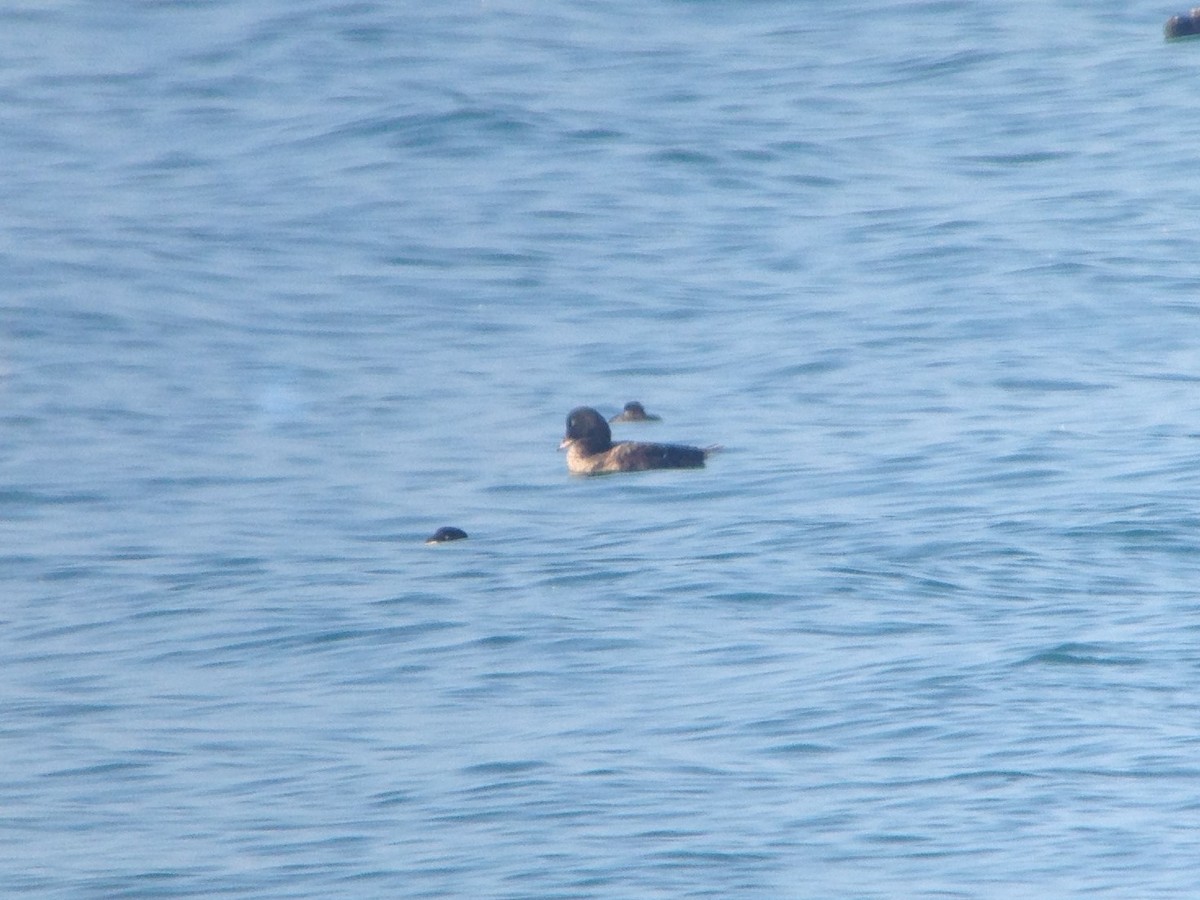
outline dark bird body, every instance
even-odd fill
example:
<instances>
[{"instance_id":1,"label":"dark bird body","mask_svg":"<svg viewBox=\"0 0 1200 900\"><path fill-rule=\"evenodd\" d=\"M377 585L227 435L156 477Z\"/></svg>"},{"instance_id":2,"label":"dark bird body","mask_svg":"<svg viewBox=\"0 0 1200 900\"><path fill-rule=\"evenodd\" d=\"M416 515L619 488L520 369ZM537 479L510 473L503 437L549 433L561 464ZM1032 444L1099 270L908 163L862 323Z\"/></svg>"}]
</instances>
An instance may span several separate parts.
<instances>
[{"instance_id":1,"label":"dark bird body","mask_svg":"<svg viewBox=\"0 0 1200 900\"><path fill-rule=\"evenodd\" d=\"M1185 14L1172 16L1164 26L1164 33L1167 40L1174 40L1183 38L1200 36L1200 6Z\"/></svg>"},{"instance_id":2,"label":"dark bird body","mask_svg":"<svg viewBox=\"0 0 1200 900\"><path fill-rule=\"evenodd\" d=\"M433 544L466 539L468 536L466 532L456 527L450 526L446 526L438 529L435 533L425 540L425 544Z\"/></svg>"}]
</instances>

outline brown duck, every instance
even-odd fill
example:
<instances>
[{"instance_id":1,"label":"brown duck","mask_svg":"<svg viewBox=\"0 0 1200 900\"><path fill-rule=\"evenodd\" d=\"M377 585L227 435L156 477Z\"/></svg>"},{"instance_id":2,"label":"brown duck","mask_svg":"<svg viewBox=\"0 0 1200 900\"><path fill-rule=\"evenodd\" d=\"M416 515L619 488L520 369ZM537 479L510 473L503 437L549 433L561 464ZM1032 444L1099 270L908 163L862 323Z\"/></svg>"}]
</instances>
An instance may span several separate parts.
<instances>
[{"instance_id":1,"label":"brown duck","mask_svg":"<svg viewBox=\"0 0 1200 900\"><path fill-rule=\"evenodd\" d=\"M704 466L706 457L714 448L703 449L689 446L628 441L612 442L610 426L594 408L579 407L569 412L565 435L559 449L567 449L567 470L576 475L596 475L657 469L699 468Z\"/></svg>"}]
</instances>

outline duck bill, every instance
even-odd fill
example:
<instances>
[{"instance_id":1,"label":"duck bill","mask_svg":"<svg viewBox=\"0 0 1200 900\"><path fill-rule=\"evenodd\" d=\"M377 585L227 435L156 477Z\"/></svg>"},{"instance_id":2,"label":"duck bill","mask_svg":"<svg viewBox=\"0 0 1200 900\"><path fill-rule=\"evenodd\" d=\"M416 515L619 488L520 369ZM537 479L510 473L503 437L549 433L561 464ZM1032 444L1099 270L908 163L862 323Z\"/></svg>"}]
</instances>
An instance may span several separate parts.
<instances>
[{"instance_id":1,"label":"duck bill","mask_svg":"<svg viewBox=\"0 0 1200 900\"><path fill-rule=\"evenodd\" d=\"M574 442L572 438L568 437L564 437L559 445L558 450L561 451L566 449Z\"/></svg>"}]
</instances>

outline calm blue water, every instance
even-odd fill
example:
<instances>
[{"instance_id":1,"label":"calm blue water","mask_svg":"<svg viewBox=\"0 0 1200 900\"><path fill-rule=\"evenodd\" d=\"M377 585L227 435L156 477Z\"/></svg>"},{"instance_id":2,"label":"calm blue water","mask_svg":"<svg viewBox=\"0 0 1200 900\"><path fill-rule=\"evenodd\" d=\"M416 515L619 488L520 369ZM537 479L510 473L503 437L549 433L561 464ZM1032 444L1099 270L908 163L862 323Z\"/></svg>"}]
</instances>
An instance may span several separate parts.
<instances>
[{"instance_id":1,"label":"calm blue water","mask_svg":"<svg viewBox=\"0 0 1200 900\"><path fill-rule=\"evenodd\" d=\"M44 897L429 897L512 898L1194 896L1200 876L1200 123L1194 113L1200 44L1163 44L1160 26L1175 9L1147 2L911 2L411 3L244 0L212 3L18 3L0 13L0 687L0 894ZM556 448L568 409L588 403L609 414L633 398L665 418L616 435L725 446L705 471L572 480ZM470 541L428 548L422 538L446 523L466 528Z\"/></svg>"}]
</instances>

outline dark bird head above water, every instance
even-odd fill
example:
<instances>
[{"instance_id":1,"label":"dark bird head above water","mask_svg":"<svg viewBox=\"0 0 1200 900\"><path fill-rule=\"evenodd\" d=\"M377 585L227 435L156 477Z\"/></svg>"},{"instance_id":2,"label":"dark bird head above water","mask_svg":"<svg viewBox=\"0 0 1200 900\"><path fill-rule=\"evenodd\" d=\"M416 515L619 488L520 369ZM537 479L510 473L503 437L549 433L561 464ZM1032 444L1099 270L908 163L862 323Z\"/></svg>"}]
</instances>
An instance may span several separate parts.
<instances>
[{"instance_id":1,"label":"dark bird head above water","mask_svg":"<svg viewBox=\"0 0 1200 900\"><path fill-rule=\"evenodd\" d=\"M612 442L610 426L594 408L578 407L567 415L566 432L559 449L566 449L568 470L573 474L595 475L656 469L702 468L709 450L689 446L628 441Z\"/></svg>"},{"instance_id":2,"label":"dark bird head above water","mask_svg":"<svg viewBox=\"0 0 1200 900\"><path fill-rule=\"evenodd\" d=\"M468 536L466 532L456 527L450 526L446 526L438 529L435 533L425 540L425 544L433 544L466 539Z\"/></svg>"},{"instance_id":3,"label":"dark bird head above water","mask_svg":"<svg viewBox=\"0 0 1200 900\"><path fill-rule=\"evenodd\" d=\"M566 422L566 432L559 449L577 448L581 452L587 455L604 452L612 447L611 430L607 422L595 409L588 407L578 407L568 414Z\"/></svg>"},{"instance_id":4,"label":"dark bird head above water","mask_svg":"<svg viewBox=\"0 0 1200 900\"><path fill-rule=\"evenodd\" d=\"M653 414L647 413L642 404L637 401L631 401L626 403L621 413L608 420L613 423L624 422L649 421L661 421L661 417Z\"/></svg>"}]
</instances>

